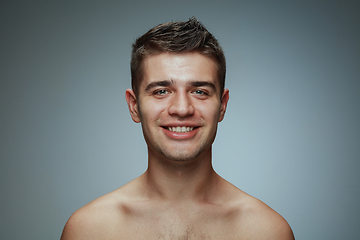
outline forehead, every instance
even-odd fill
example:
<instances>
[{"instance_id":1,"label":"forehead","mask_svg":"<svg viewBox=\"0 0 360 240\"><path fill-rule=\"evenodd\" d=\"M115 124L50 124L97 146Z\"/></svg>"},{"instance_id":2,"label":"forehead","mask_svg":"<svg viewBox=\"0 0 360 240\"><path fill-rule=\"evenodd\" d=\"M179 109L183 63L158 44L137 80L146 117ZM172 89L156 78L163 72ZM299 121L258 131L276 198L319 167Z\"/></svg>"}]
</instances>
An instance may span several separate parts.
<instances>
[{"instance_id":1,"label":"forehead","mask_svg":"<svg viewBox=\"0 0 360 240\"><path fill-rule=\"evenodd\" d=\"M150 56L143 60L143 79L140 85L140 91L147 85L152 82L155 81L171 80L178 84L185 83L191 81L204 81L213 82L217 88L221 88L217 76L217 66L215 61L209 57L208 57L196 52L189 53L162 53Z\"/></svg>"}]
</instances>

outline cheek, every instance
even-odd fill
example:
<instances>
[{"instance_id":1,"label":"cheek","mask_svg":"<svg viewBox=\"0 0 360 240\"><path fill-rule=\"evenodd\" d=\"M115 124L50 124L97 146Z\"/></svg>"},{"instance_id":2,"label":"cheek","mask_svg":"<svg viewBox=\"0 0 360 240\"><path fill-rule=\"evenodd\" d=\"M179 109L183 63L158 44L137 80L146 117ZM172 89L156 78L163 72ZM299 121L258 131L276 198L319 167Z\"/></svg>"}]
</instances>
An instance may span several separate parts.
<instances>
[{"instance_id":1,"label":"cheek","mask_svg":"<svg viewBox=\"0 0 360 240\"><path fill-rule=\"evenodd\" d=\"M204 104L202 105L198 105L196 109L200 114L202 117L208 121L215 121L217 122L219 116L220 110L219 111L220 107L219 104Z\"/></svg>"},{"instance_id":2,"label":"cheek","mask_svg":"<svg viewBox=\"0 0 360 240\"><path fill-rule=\"evenodd\" d=\"M162 104L158 102L149 101L145 101L140 103L140 114L143 121L145 120L152 121L157 120L166 109L166 107Z\"/></svg>"}]
</instances>

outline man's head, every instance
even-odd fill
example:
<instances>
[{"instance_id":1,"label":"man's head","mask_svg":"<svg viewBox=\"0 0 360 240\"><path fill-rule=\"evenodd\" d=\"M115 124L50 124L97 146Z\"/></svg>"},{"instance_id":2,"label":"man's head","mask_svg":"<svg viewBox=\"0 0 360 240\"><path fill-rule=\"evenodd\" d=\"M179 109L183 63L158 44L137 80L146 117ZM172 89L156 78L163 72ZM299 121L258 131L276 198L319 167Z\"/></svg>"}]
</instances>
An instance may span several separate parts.
<instances>
[{"instance_id":1,"label":"man's head","mask_svg":"<svg viewBox=\"0 0 360 240\"><path fill-rule=\"evenodd\" d=\"M126 98L131 116L134 122L141 123L143 132L148 148L149 159L153 158L166 160L172 160L184 162L202 158L211 158L211 147L215 137L218 123L223 119L229 97L229 89L224 89L225 71L226 67L224 54L216 39L193 17L188 22L172 22L159 25L146 33L134 42L131 63L132 89L126 89Z\"/></svg>"},{"instance_id":2,"label":"man's head","mask_svg":"<svg viewBox=\"0 0 360 240\"><path fill-rule=\"evenodd\" d=\"M217 74L221 92L224 88L225 82L226 66L225 57L222 49L215 37L198 21L194 17L185 22L180 21L161 24L151 29L145 34L136 40L133 46L131 64L132 87L137 97L139 93L139 87L144 74L143 67L144 59L152 55L166 52L173 53L180 53L197 52L214 60L217 65Z\"/></svg>"}]
</instances>

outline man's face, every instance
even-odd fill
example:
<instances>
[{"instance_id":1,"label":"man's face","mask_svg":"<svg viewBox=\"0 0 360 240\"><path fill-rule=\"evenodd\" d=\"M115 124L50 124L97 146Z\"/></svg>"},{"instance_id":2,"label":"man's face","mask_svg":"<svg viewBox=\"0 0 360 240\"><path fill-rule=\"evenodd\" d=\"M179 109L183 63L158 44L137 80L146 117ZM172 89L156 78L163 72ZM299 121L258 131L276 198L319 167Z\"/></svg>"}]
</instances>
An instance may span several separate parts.
<instances>
[{"instance_id":1,"label":"man's face","mask_svg":"<svg viewBox=\"0 0 360 240\"><path fill-rule=\"evenodd\" d=\"M139 90L139 92L137 100L132 90L127 90L126 95L132 117L135 122L141 122L144 136L147 143L150 157L164 157L168 159L179 161L186 161L194 159L203 154L211 154L211 146L215 138L218 122L223 119L229 95L227 88L220 97L221 92L220 85L217 78L217 66L213 60L198 53L184 53L180 54L163 53L147 57L144 62L144 75Z\"/></svg>"}]
</instances>

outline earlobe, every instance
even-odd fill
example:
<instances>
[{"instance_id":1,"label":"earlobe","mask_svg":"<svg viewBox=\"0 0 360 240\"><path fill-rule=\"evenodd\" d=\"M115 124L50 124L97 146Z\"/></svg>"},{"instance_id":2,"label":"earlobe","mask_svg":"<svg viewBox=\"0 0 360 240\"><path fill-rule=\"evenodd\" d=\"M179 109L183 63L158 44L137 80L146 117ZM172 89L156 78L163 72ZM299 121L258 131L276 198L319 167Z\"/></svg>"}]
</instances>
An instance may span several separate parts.
<instances>
[{"instance_id":1,"label":"earlobe","mask_svg":"<svg viewBox=\"0 0 360 240\"><path fill-rule=\"evenodd\" d=\"M229 91L228 89L224 89L221 99L220 113L219 116L218 122L221 122L224 118L225 113L226 111L227 105L229 98Z\"/></svg>"},{"instance_id":2,"label":"earlobe","mask_svg":"<svg viewBox=\"0 0 360 240\"><path fill-rule=\"evenodd\" d=\"M126 100L128 105L130 114L134 122L139 123L140 123L140 119L138 109L138 102L135 94L133 90L131 89L127 89L125 95Z\"/></svg>"}]
</instances>

